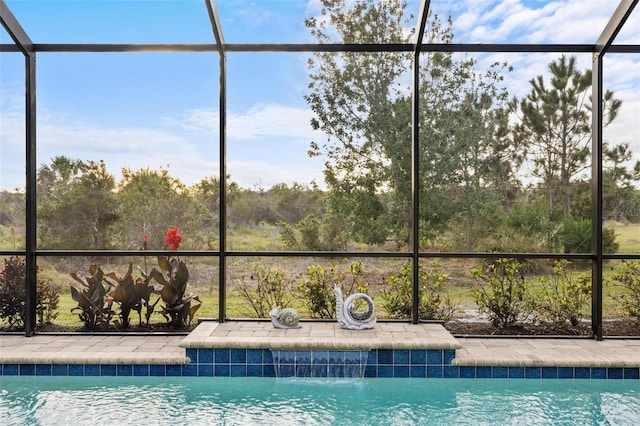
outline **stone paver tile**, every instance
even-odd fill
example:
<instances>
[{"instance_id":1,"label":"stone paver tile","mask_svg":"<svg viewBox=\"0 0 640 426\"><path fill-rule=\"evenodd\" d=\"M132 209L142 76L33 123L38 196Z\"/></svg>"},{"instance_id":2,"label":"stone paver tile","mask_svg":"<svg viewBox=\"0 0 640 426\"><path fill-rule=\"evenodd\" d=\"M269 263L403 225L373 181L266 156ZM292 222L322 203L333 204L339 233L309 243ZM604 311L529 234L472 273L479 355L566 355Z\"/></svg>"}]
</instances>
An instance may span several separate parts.
<instances>
[{"instance_id":1,"label":"stone paver tile","mask_svg":"<svg viewBox=\"0 0 640 426\"><path fill-rule=\"evenodd\" d=\"M314 329L310 331L310 336L315 337L334 337L335 333L333 329L329 330L330 329L320 329L318 330Z\"/></svg>"}]
</instances>

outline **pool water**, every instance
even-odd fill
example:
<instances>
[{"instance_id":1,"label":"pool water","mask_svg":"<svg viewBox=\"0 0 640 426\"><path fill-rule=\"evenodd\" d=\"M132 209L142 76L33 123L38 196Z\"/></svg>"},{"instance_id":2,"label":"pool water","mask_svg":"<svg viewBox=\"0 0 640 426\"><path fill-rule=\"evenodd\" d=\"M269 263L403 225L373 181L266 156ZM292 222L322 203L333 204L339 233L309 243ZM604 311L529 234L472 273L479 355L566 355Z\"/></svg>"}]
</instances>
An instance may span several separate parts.
<instances>
[{"instance_id":1,"label":"pool water","mask_svg":"<svg viewBox=\"0 0 640 426\"><path fill-rule=\"evenodd\" d=\"M412 424L473 425L479 424L576 425L627 425L640 424L640 380L601 380L427 379L321 379L132 377L48 377L0 376L0 425L177 425L408 425Z\"/></svg>"}]
</instances>

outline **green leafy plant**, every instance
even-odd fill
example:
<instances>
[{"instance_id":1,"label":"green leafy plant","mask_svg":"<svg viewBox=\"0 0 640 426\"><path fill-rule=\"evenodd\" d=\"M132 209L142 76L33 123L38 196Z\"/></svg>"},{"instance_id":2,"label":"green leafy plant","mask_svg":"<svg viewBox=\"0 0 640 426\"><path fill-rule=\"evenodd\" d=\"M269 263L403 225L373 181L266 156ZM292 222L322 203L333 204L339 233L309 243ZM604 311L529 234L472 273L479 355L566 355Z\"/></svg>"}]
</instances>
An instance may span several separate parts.
<instances>
[{"instance_id":1,"label":"green leafy plant","mask_svg":"<svg viewBox=\"0 0 640 426\"><path fill-rule=\"evenodd\" d=\"M186 292L187 286L189 279L189 272L185 262L176 257L157 256L157 265L159 269L153 268L149 274L148 278L153 279L162 286L160 293L161 298L164 303L162 307L161 313L167 320L171 328L176 329L180 329L191 322L196 312L202 304L198 296ZM178 227L168 229L166 236L165 241L172 251L177 250L182 242L182 237L178 232ZM194 302L199 303L191 305Z\"/></svg>"},{"instance_id":2,"label":"green leafy plant","mask_svg":"<svg viewBox=\"0 0 640 426\"><path fill-rule=\"evenodd\" d=\"M268 318L270 310L274 307L290 307L293 300L293 294L291 293L292 283L286 276L286 271L276 268L267 269L264 265L257 265L254 266L249 282L244 281L238 286L238 290L242 298L248 302L253 312L259 318Z\"/></svg>"},{"instance_id":3,"label":"green leafy plant","mask_svg":"<svg viewBox=\"0 0 640 426\"><path fill-rule=\"evenodd\" d=\"M493 326L500 329L512 326L518 322L527 320L533 312L533 302L522 271L524 264L515 260L505 259L498 259L481 269L474 269L470 272L476 281L476 285L470 290L481 312L487 314L489 320Z\"/></svg>"},{"instance_id":4,"label":"green leafy plant","mask_svg":"<svg viewBox=\"0 0 640 426\"><path fill-rule=\"evenodd\" d=\"M591 287L591 278L585 273L576 274L571 269L571 262L564 260L554 262L553 273L549 278L541 277L540 281L544 286L536 302L536 309L542 316L545 320L560 324L568 322L574 327L578 325L583 314L590 304L592 288Z\"/></svg>"},{"instance_id":5,"label":"green leafy plant","mask_svg":"<svg viewBox=\"0 0 640 426\"><path fill-rule=\"evenodd\" d=\"M36 287L36 310L37 326L43 326L52 323L57 318L58 314L57 309L59 304L60 296L59 292L56 289L50 282L43 280L38 280Z\"/></svg>"},{"instance_id":6,"label":"green leafy plant","mask_svg":"<svg viewBox=\"0 0 640 426\"><path fill-rule=\"evenodd\" d=\"M363 272L363 264L360 262L353 262L346 271L338 271L334 268L328 269L318 265L312 265L308 267L304 274L306 278L302 281L298 287L298 291L303 299L308 310L312 317L327 319L334 319L336 314L336 304L335 295L333 291L334 284L341 285L344 297L356 292L365 292L368 288L368 283L363 282L360 278Z\"/></svg>"},{"instance_id":7,"label":"green leafy plant","mask_svg":"<svg viewBox=\"0 0 640 426\"><path fill-rule=\"evenodd\" d=\"M620 305L623 313L640 320L640 261L635 260L624 261L611 278L614 283L624 288L625 292L615 297L615 299Z\"/></svg>"},{"instance_id":8,"label":"green leafy plant","mask_svg":"<svg viewBox=\"0 0 640 426\"><path fill-rule=\"evenodd\" d=\"M120 324L116 323L116 326L121 325L125 328L129 328L130 322L129 316L132 310L138 312L139 321L139 325L142 325L142 308L146 307L145 319L147 326L155 306L159 302L160 297L152 304L150 301L152 294L156 293L152 285L149 284L150 279L146 276L144 280L139 278L134 281L132 276L133 266L131 262L127 271L124 277L120 278L113 272L105 275L105 280L109 278L118 284L111 284L114 289L108 295L110 301L114 301L119 305L120 311L119 315L120 319Z\"/></svg>"},{"instance_id":9,"label":"green leafy plant","mask_svg":"<svg viewBox=\"0 0 640 426\"><path fill-rule=\"evenodd\" d=\"M26 261L13 256L4 260L4 267L0 275L0 317L4 322L8 323L9 329L23 327L25 323L26 311ZM59 294L49 282L42 280L38 280L36 284L36 315L37 325L41 326L49 323L56 318L59 299Z\"/></svg>"},{"instance_id":10,"label":"green leafy plant","mask_svg":"<svg viewBox=\"0 0 640 426\"><path fill-rule=\"evenodd\" d=\"M438 320L445 321L450 319L457 307L449 298L444 295L442 287L448 279L448 274L440 272L440 261L434 261L430 270L425 270L420 264L419 271L419 318L425 320ZM405 263L399 273L385 278L387 288L382 292L383 306L391 318L406 319L412 317L412 263Z\"/></svg>"},{"instance_id":11,"label":"green leafy plant","mask_svg":"<svg viewBox=\"0 0 640 426\"><path fill-rule=\"evenodd\" d=\"M99 329L104 329L109 326L115 313L112 309L111 303L108 303L107 296L113 285L104 279L105 275L101 268L96 263L89 266L89 275L82 279L74 272L69 273L76 283L71 285L71 295L73 300L79 305L71 309L72 312L79 311L79 318L84 324L85 329L92 331Z\"/></svg>"}]
</instances>

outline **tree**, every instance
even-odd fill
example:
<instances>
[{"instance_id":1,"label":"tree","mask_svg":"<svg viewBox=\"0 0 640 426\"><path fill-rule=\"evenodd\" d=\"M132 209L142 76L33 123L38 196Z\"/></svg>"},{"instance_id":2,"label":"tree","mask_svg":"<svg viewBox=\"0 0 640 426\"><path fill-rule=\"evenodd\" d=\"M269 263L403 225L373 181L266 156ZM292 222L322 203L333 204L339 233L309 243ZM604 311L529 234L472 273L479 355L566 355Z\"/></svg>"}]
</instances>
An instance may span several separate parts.
<instances>
[{"instance_id":1,"label":"tree","mask_svg":"<svg viewBox=\"0 0 640 426\"><path fill-rule=\"evenodd\" d=\"M640 179L640 161L636 161L631 170L624 165L632 160L633 155L629 148L629 143L623 143L612 147L605 143L603 149L603 164L604 168L603 175L603 211L606 219L611 219L619 221L628 220L627 216L634 217L636 209L628 209L628 205L633 205L638 197L638 192L634 187L633 183Z\"/></svg>"},{"instance_id":2,"label":"tree","mask_svg":"<svg viewBox=\"0 0 640 426\"><path fill-rule=\"evenodd\" d=\"M219 233L220 203L220 183L218 177L205 177L190 188L189 192L193 199L193 202L200 204L200 208L203 212L202 223L202 228L200 231L200 236L203 240L203 244L207 249L211 250L219 248Z\"/></svg>"},{"instance_id":3,"label":"tree","mask_svg":"<svg viewBox=\"0 0 640 426\"><path fill-rule=\"evenodd\" d=\"M476 58L449 52L433 52L421 55L419 103L420 147L419 181L420 187L420 218L421 238L430 239L447 229L464 227L462 248L470 252L495 226L496 217L511 204L520 186L514 174L522 159L516 150L509 132L508 121L508 92L503 82L505 73L513 69L506 63L493 62L485 71L478 71ZM450 18L444 27L434 15L424 35L423 42L449 44L453 42L452 23Z\"/></svg>"},{"instance_id":4,"label":"tree","mask_svg":"<svg viewBox=\"0 0 640 426\"><path fill-rule=\"evenodd\" d=\"M117 207L114 193L115 179L107 170L104 162L83 161L62 156L53 158L50 165L43 165L37 173L38 233L41 247L52 249L93 249L97 250L113 248L115 241L112 237L112 230L118 218L116 211Z\"/></svg>"},{"instance_id":5,"label":"tree","mask_svg":"<svg viewBox=\"0 0 640 426\"><path fill-rule=\"evenodd\" d=\"M195 202L181 181L170 176L167 170L162 169L158 171L145 168L134 171L128 168L122 168L122 180L119 185L118 197L119 201L119 214L123 219L120 229L123 249L136 249L142 244L142 235L147 233L149 249L161 249L165 247L165 234L169 228L179 227L181 231L185 236L185 244L194 250L201 239L200 235L202 224L206 222L206 212L202 204Z\"/></svg>"},{"instance_id":6,"label":"tree","mask_svg":"<svg viewBox=\"0 0 640 426\"><path fill-rule=\"evenodd\" d=\"M411 196L411 93L405 75L411 64L409 54L393 52L364 53L360 52L316 53L309 63L311 81L306 99L316 116L311 123L314 129L322 131L327 137L324 143L312 142L310 155L326 155L324 174L328 189L327 217L340 217L344 222L343 230L354 240L371 244L383 243L390 235L403 242L408 242L412 213ZM467 58L459 60L451 53L433 52L421 54L420 75L420 218L423 241L432 238L447 227L451 219L462 212L472 221L478 205L485 202L488 195L503 197L504 183L512 180L511 151L505 149L509 143L506 137L506 91L499 87L502 65L498 64L484 75L474 72L475 60ZM397 0L383 2L363 1L352 4L343 0L323 0L322 19L309 18L304 22L319 43L408 43L413 35L404 30L406 2ZM449 44L452 40L451 20L446 27L440 24L437 16L433 16L425 36L430 41Z\"/></svg>"},{"instance_id":7,"label":"tree","mask_svg":"<svg viewBox=\"0 0 640 426\"><path fill-rule=\"evenodd\" d=\"M572 56L568 58L564 55L549 64L550 77L548 87L542 75L538 76L530 81L532 88L530 93L519 103L520 121L514 128L515 139L525 148L535 168L533 174L541 180L546 189L547 200L550 210L554 208L555 201L560 200L564 217L569 218L571 214L571 203L570 184L572 179L585 169L589 161L591 134L590 114L591 108L590 90L592 79L590 70L580 71L576 69L576 58ZM621 100L615 99L613 91L606 91L603 101L604 122L606 126L614 120L622 104ZM515 99L512 104L513 111L517 113L518 105Z\"/></svg>"},{"instance_id":8,"label":"tree","mask_svg":"<svg viewBox=\"0 0 640 426\"><path fill-rule=\"evenodd\" d=\"M397 81L400 75L408 69L408 55L389 52L365 53L344 52L337 53L319 52L309 62L311 81L306 99L317 118L312 119L312 127L325 133L328 137L325 145L312 142L310 155L326 155L325 181L329 187L328 215L343 217L352 238L369 243L380 243L384 241L388 228L387 211L378 198L378 194L386 185L391 190L403 191L406 198L409 180L406 173L401 173L400 182L388 173L389 169L410 171L410 156L405 148L394 156L386 155L385 151L399 144L410 146L410 105ZM410 35L404 33L403 25L407 22L404 16L405 2L395 0L376 4L371 1L357 2L350 8L345 0L323 0L323 19L309 18L304 22L313 37L321 43L407 43Z\"/></svg>"}]
</instances>

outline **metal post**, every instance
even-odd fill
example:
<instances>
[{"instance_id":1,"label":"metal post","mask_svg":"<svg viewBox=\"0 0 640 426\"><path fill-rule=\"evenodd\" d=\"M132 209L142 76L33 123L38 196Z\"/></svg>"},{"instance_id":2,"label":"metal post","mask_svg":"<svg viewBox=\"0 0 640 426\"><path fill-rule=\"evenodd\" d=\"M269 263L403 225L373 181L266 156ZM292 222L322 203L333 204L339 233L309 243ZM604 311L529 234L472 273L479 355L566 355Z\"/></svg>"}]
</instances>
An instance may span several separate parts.
<instances>
[{"instance_id":1,"label":"metal post","mask_svg":"<svg viewBox=\"0 0 640 426\"><path fill-rule=\"evenodd\" d=\"M416 324L420 322L419 313L419 303L420 299L419 288L419 264L420 260L419 255L420 246L419 241L419 191L420 187L419 168L420 159L419 154L420 150L419 131L419 51L416 49L413 56L412 71L412 141L411 146L412 156L411 179L412 212L410 236L410 242L412 253L412 323Z\"/></svg>"},{"instance_id":2,"label":"metal post","mask_svg":"<svg viewBox=\"0 0 640 426\"><path fill-rule=\"evenodd\" d=\"M25 305L26 309L24 325L25 336L29 337L35 335L36 319L36 284L37 280L36 243L36 230L37 226L36 219L36 56L34 52L25 56L25 79L26 105L25 117L26 139L26 238L26 248Z\"/></svg>"},{"instance_id":3,"label":"metal post","mask_svg":"<svg viewBox=\"0 0 640 426\"><path fill-rule=\"evenodd\" d=\"M420 99L420 53L430 5L430 0L421 0L420 9L415 35L415 42L413 51L412 74L412 142L411 146L412 154L411 178L412 214L410 236L410 244L412 252L412 323L417 324L420 320L419 314L420 296L419 276L420 266L419 222L420 212L420 137L419 113Z\"/></svg>"},{"instance_id":4,"label":"metal post","mask_svg":"<svg viewBox=\"0 0 640 426\"><path fill-rule=\"evenodd\" d=\"M602 55L595 52L593 56L592 79L592 179L591 183L592 209L592 288L592 330L595 340L603 340L602 321L603 311L602 307L603 283L603 246L602 241L603 237L602 224L603 217L602 204L602 103L603 96L602 83L602 74L603 66Z\"/></svg>"},{"instance_id":5,"label":"metal post","mask_svg":"<svg viewBox=\"0 0 640 426\"><path fill-rule=\"evenodd\" d=\"M214 0L204 0L208 13L219 56L219 162L219 198L220 202L219 207L219 236L220 242L219 253L219 308L218 321L223 323L226 319L226 242L227 216L226 203L227 187L226 180L227 176L226 169L226 62L226 52L224 38L217 8Z\"/></svg>"},{"instance_id":6,"label":"metal post","mask_svg":"<svg viewBox=\"0 0 640 426\"><path fill-rule=\"evenodd\" d=\"M219 139L220 172L219 182L220 186L219 227L220 246L219 265L219 314L218 318L219 322L225 322L226 318L226 256L227 204L226 200L227 190L226 178L227 180L226 165L227 162L226 155L226 52L219 52L220 58L220 85L219 92L220 94L219 107L220 134Z\"/></svg>"},{"instance_id":7,"label":"metal post","mask_svg":"<svg viewBox=\"0 0 640 426\"><path fill-rule=\"evenodd\" d=\"M621 0L617 8L596 42L593 56L592 73L592 178L591 186L592 190L592 295L592 330L594 338L599 341L603 340L603 330L602 326L603 316L603 213L602 198L603 194L602 181L603 115L603 56L609 49L613 41L640 0Z\"/></svg>"}]
</instances>

